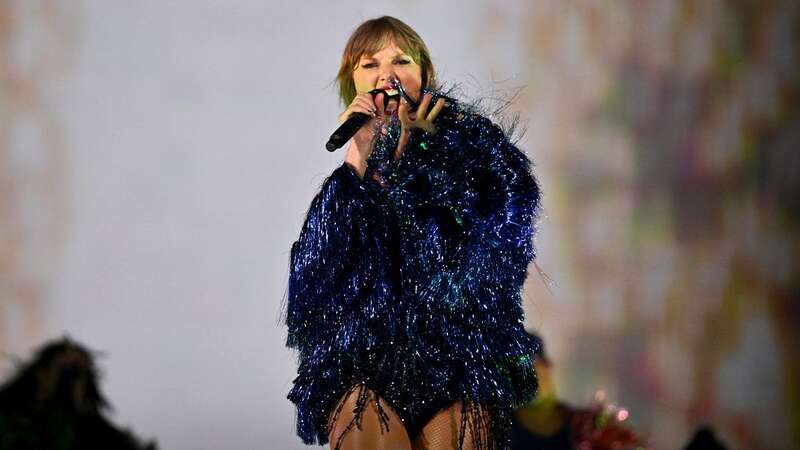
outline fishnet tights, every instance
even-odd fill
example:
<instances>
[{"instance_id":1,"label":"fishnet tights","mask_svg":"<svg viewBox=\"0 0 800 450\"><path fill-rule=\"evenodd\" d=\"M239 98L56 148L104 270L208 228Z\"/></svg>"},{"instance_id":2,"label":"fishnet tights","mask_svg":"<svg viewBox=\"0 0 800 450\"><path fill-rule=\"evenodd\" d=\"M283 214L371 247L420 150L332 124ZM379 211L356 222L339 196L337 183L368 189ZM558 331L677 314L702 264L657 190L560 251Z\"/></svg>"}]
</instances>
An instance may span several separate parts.
<instances>
[{"instance_id":1,"label":"fishnet tights","mask_svg":"<svg viewBox=\"0 0 800 450\"><path fill-rule=\"evenodd\" d=\"M412 443L400 418L388 404L376 394L362 385L357 385L345 393L331 416L328 428L330 448L336 450L458 450L461 443L461 450L490 449L494 448L490 438L488 413L484 409L467 407L466 414L462 414L462 406L460 402L438 412L429 420ZM462 423L467 424L463 438L461 435Z\"/></svg>"},{"instance_id":2,"label":"fishnet tights","mask_svg":"<svg viewBox=\"0 0 800 450\"><path fill-rule=\"evenodd\" d=\"M411 444L404 426L400 418L388 404L373 392L362 385L356 385L343 395L342 399L332 415L328 425L330 448L337 450L411 450Z\"/></svg>"},{"instance_id":3,"label":"fishnet tights","mask_svg":"<svg viewBox=\"0 0 800 450\"><path fill-rule=\"evenodd\" d=\"M466 412L462 410L461 402L453 404L449 407L438 412L428 421L420 433L415 439L413 445L413 450L448 450L459 449L463 450L490 449L495 448L490 438L490 420L487 412L480 407L476 408L467 405ZM462 423L465 431L461 437Z\"/></svg>"}]
</instances>

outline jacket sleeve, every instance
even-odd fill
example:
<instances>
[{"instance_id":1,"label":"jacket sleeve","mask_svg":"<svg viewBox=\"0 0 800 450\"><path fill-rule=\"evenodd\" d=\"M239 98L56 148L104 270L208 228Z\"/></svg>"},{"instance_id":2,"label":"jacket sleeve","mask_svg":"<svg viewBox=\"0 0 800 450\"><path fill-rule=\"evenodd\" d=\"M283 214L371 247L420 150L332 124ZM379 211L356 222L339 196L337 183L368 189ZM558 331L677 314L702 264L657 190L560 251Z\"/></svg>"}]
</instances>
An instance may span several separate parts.
<instances>
[{"instance_id":1,"label":"jacket sleeve","mask_svg":"<svg viewBox=\"0 0 800 450\"><path fill-rule=\"evenodd\" d=\"M520 292L527 274L528 266L535 256L533 237L540 204L540 190L532 172L532 163L506 136L498 126L478 114L455 111L445 115L436 134L413 135L409 157L419 163L398 163L391 175L390 197L399 217L409 217L403 231L406 256L413 255L414 265L404 270L415 275L406 291L416 296L410 315L409 329L414 337L415 350L443 363L429 370L441 370L443 379L450 377L449 371L462 370L468 372L463 379L470 380L462 389L472 389L476 386L495 386L473 394L477 399L501 396L504 402L519 403L530 397L535 386L529 360L535 345L524 331ZM446 353L436 354L444 348Z\"/></svg>"},{"instance_id":2,"label":"jacket sleeve","mask_svg":"<svg viewBox=\"0 0 800 450\"><path fill-rule=\"evenodd\" d=\"M467 153L467 160L460 174L456 174L458 188L453 203L458 205L454 213L460 215L465 228L466 246L470 270L479 270L483 275L479 278L483 284L508 289L507 296L519 304L518 295L511 295L519 292L527 275L527 267L536 255L533 240L541 202L539 185L533 175L531 161L506 136L500 127L481 116L475 115L465 121L463 135L457 148L446 142L440 145L452 152L461 151ZM450 141L460 141L451 137Z\"/></svg>"},{"instance_id":3,"label":"jacket sleeve","mask_svg":"<svg viewBox=\"0 0 800 450\"><path fill-rule=\"evenodd\" d=\"M371 192L372 186L358 177L348 165L342 164L323 183L320 190L311 203L299 236L291 248L286 317L288 329L287 346L299 350L301 359L322 349L336 350L330 346L348 347L347 339L358 339L348 329L361 324L348 320L359 309L374 306L375 292L385 284L383 259L385 246L381 232L380 208Z\"/></svg>"}]
</instances>

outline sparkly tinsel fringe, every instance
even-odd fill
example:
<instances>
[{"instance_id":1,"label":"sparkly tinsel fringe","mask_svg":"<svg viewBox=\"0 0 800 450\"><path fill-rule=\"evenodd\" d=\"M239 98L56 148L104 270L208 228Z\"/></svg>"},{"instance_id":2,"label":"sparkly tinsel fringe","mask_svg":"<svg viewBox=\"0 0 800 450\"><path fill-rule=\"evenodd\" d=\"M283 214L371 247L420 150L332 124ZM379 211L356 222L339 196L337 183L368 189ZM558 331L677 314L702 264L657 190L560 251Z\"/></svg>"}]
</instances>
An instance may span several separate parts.
<instances>
[{"instance_id":1,"label":"sparkly tinsel fringe","mask_svg":"<svg viewBox=\"0 0 800 450\"><path fill-rule=\"evenodd\" d=\"M292 245L287 309L288 345L299 352L298 375L288 396L297 406L297 433L306 444L328 442L328 423L342 397L360 386L358 411L348 429L357 427L368 396L362 392L367 388L389 404L407 425L415 424L437 410L462 402L462 440L469 426L476 449L507 449L512 408L530 399L537 386L530 359L535 346L524 330L519 293L534 255L533 237L540 199L539 188L531 172L531 163L497 126L476 111L447 97L448 105L436 120L438 132L432 135L415 130L401 159L391 158L397 141L397 123L389 123L389 132L378 139L363 181L345 163L330 174L313 200L298 240Z\"/></svg>"}]
</instances>

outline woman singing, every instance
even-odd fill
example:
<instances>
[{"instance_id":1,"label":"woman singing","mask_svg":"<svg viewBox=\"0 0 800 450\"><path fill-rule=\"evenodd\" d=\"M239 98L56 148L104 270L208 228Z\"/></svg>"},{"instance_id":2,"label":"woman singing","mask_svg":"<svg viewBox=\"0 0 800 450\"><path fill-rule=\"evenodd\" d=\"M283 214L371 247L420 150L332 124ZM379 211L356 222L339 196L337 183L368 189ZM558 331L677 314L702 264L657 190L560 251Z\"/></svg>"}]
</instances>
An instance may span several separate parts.
<instances>
[{"instance_id":1,"label":"woman singing","mask_svg":"<svg viewBox=\"0 0 800 450\"><path fill-rule=\"evenodd\" d=\"M525 331L519 293L534 255L532 238L541 195L527 158L498 127L474 109L436 90L435 73L428 50L416 32L400 20L385 16L362 23L347 42L337 80L345 110L338 119L342 123L354 113L368 114L370 121L350 140L343 165L332 171L311 203L300 236L291 249L287 315L288 345L299 352L298 374L288 398L297 405L297 433L306 444L330 442L333 449L507 449L512 408L530 400L537 386L530 358L536 346ZM408 97L396 97L401 87Z\"/></svg>"}]
</instances>

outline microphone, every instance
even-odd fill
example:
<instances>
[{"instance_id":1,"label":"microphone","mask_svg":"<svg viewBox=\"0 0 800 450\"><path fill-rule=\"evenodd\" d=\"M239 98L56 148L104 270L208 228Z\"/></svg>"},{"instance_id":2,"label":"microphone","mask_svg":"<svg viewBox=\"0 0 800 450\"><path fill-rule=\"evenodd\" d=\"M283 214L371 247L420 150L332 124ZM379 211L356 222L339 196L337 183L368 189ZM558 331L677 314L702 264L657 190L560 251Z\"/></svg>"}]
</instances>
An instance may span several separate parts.
<instances>
[{"instance_id":1,"label":"microphone","mask_svg":"<svg viewBox=\"0 0 800 450\"><path fill-rule=\"evenodd\" d=\"M347 120L343 123L333 132L325 146L328 151L332 152L343 146L346 142L350 140L355 133L370 120L371 116L359 112L355 112L349 116Z\"/></svg>"},{"instance_id":2,"label":"microphone","mask_svg":"<svg viewBox=\"0 0 800 450\"><path fill-rule=\"evenodd\" d=\"M330 153L341 147L352 138L355 133L370 120L371 116L361 113L352 113L343 124L338 127L330 137L326 144L326 148ZM386 108L391 100L397 100L399 105L400 97L404 98L408 104L411 111L415 111L418 107L418 103L408 95L401 84L399 79L392 77L389 81L390 86L398 91L398 94L390 96L384 89L374 89L368 92L374 98L379 93L384 93L384 108Z\"/></svg>"},{"instance_id":3,"label":"microphone","mask_svg":"<svg viewBox=\"0 0 800 450\"><path fill-rule=\"evenodd\" d=\"M332 152L341 147L352 138L355 133L371 119L371 116L363 113L355 112L350 115L347 120L343 123L333 132L325 146L328 151ZM368 92L374 97L379 93L384 93L384 103L387 104L389 99L384 90L380 89L374 89Z\"/></svg>"}]
</instances>

